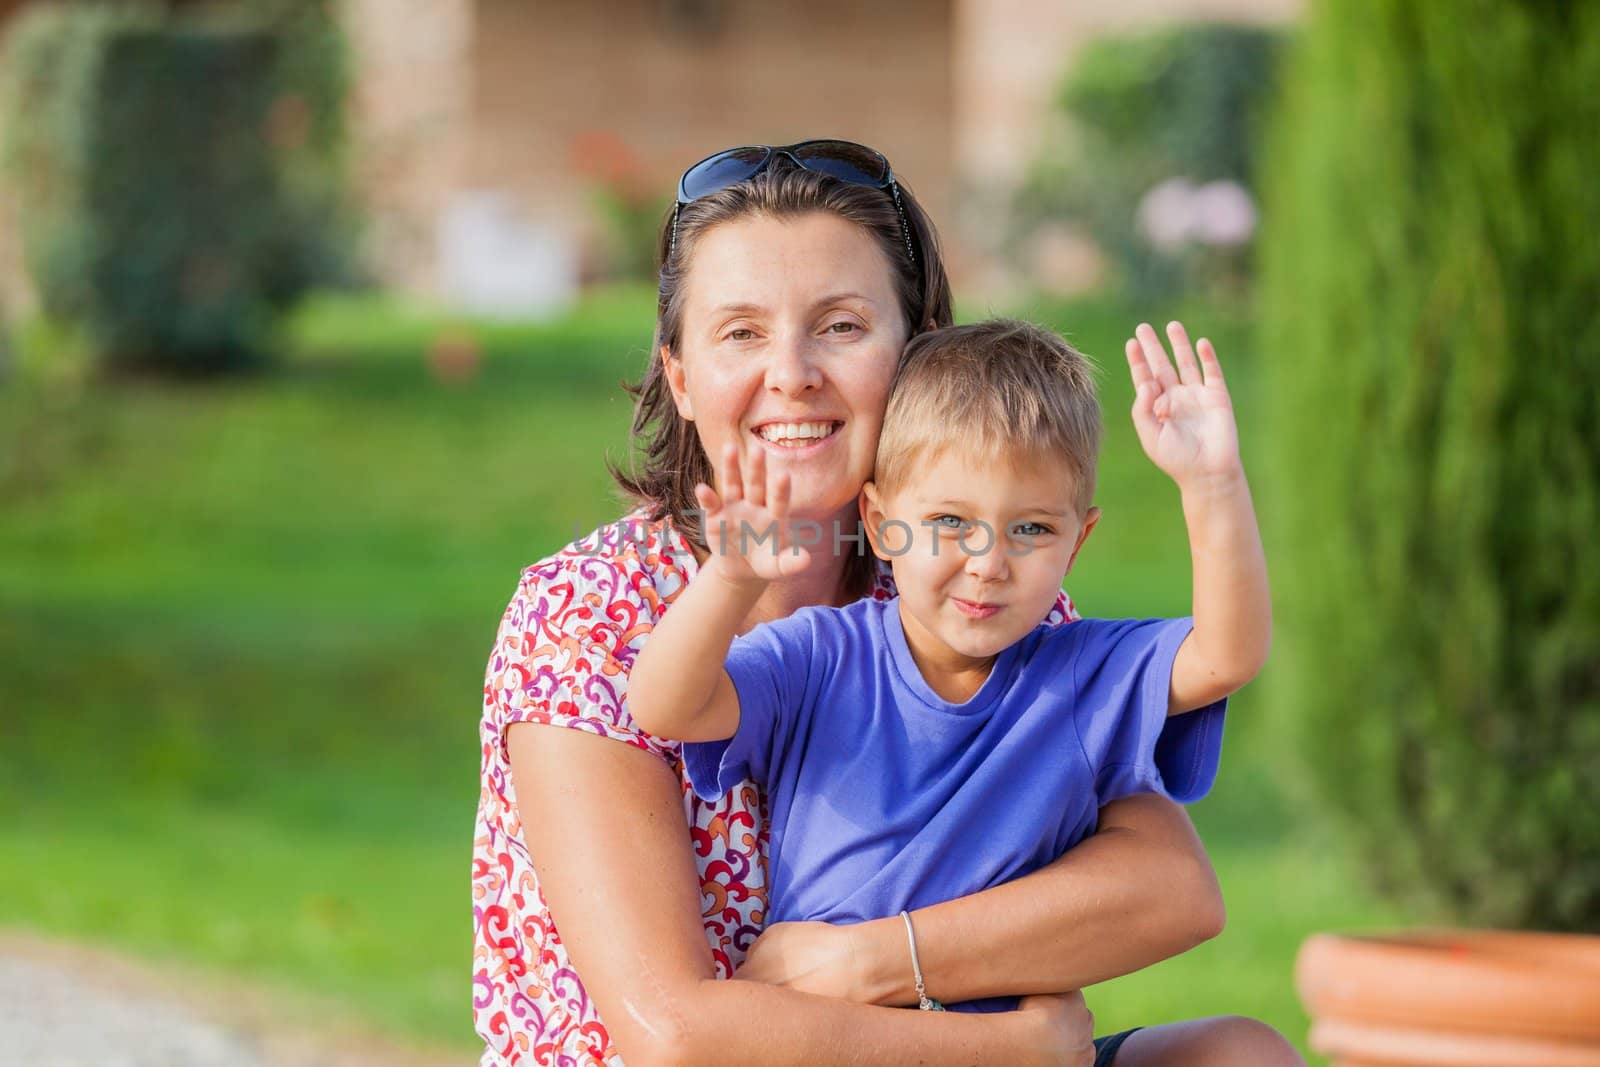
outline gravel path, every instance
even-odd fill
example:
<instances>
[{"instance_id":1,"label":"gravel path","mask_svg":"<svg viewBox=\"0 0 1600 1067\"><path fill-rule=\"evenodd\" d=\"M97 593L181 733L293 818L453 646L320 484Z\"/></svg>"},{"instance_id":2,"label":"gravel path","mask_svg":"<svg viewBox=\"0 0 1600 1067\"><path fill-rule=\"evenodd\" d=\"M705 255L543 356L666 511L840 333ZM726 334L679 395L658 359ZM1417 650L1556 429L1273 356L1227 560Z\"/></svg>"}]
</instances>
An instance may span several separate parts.
<instances>
[{"instance_id":1,"label":"gravel path","mask_svg":"<svg viewBox=\"0 0 1600 1067\"><path fill-rule=\"evenodd\" d=\"M10 1067L371 1067L470 1067L476 1060L470 1055L417 1053L358 1032L331 1033L287 1020L282 1004L232 983L223 991L214 979L163 972L110 954L23 935L0 934L0 1064Z\"/></svg>"}]
</instances>

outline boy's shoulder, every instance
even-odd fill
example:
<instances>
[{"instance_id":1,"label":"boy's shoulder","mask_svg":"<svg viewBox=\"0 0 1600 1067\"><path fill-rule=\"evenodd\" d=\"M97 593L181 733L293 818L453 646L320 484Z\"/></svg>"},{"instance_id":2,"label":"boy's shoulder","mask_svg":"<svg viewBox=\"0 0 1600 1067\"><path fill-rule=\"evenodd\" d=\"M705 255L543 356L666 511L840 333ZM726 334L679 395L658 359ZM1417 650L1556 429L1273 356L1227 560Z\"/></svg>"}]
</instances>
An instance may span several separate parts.
<instances>
[{"instance_id":1,"label":"boy's shoulder","mask_svg":"<svg viewBox=\"0 0 1600 1067\"><path fill-rule=\"evenodd\" d=\"M1189 617L1117 618L1082 617L1063 625L1042 624L1025 639L1033 643L1035 657L1046 657L1057 663L1069 659L1086 670L1129 657L1137 658L1142 651L1180 640L1193 626Z\"/></svg>"},{"instance_id":2,"label":"boy's shoulder","mask_svg":"<svg viewBox=\"0 0 1600 1067\"><path fill-rule=\"evenodd\" d=\"M895 608L896 600L880 601L864 598L842 607L819 605L802 607L782 618L763 623L735 640L735 646L743 646L750 654L762 654L780 660L799 658L816 665L827 664L836 666L846 660L857 661L863 653L868 662L882 659L878 652L886 643L883 619L886 612Z\"/></svg>"}]
</instances>

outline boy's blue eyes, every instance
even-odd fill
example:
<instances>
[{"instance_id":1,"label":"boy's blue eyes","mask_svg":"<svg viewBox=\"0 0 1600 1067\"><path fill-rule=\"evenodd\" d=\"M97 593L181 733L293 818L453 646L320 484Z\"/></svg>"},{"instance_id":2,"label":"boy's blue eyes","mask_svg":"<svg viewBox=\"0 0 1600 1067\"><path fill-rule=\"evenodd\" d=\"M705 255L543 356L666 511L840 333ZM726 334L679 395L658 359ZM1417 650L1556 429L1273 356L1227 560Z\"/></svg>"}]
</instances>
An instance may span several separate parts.
<instances>
[{"instance_id":1,"label":"boy's blue eyes","mask_svg":"<svg viewBox=\"0 0 1600 1067\"><path fill-rule=\"evenodd\" d=\"M1041 524L1029 522L1015 523L1009 529L1009 536L1035 537L1046 536L1052 532L1049 528ZM939 515L930 520L934 525L942 529L953 531L960 531L976 525L954 515Z\"/></svg>"}]
</instances>

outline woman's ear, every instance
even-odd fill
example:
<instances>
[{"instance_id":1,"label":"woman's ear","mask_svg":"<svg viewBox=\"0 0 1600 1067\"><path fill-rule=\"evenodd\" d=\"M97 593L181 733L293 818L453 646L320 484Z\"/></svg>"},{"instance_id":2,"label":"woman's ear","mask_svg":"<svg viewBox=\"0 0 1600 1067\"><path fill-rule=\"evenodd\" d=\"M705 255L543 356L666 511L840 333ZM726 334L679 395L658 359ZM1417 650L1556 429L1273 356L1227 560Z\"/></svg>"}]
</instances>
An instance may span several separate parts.
<instances>
[{"instance_id":1,"label":"woman's ear","mask_svg":"<svg viewBox=\"0 0 1600 1067\"><path fill-rule=\"evenodd\" d=\"M673 355L667 345L661 345L660 350L664 373L673 397L678 413L687 421L693 421L694 417L682 361Z\"/></svg>"}]
</instances>

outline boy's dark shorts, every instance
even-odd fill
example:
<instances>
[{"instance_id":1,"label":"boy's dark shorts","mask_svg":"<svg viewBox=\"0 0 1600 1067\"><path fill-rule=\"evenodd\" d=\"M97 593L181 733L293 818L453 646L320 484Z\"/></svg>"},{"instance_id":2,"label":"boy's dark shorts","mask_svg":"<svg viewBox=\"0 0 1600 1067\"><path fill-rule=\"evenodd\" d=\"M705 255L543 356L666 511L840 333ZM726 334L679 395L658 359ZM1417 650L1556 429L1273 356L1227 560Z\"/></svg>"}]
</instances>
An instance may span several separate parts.
<instances>
[{"instance_id":1,"label":"boy's dark shorts","mask_svg":"<svg viewBox=\"0 0 1600 1067\"><path fill-rule=\"evenodd\" d=\"M1094 1043L1096 1051L1094 1067L1112 1067L1117 1052L1125 1040L1140 1028L1135 1028L1107 1036L1095 1039Z\"/></svg>"}]
</instances>

